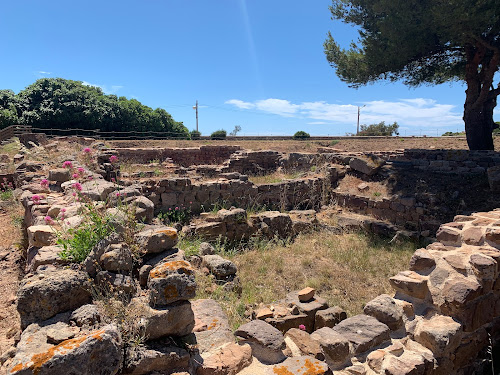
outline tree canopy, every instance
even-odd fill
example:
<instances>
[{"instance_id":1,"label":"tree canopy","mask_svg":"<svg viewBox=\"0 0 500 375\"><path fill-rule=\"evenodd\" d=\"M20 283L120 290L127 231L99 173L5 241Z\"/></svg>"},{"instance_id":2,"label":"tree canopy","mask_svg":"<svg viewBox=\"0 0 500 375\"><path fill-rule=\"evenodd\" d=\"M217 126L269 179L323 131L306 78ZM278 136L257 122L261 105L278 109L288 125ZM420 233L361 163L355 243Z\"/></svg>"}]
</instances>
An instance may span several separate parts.
<instances>
[{"instance_id":1,"label":"tree canopy","mask_svg":"<svg viewBox=\"0 0 500 375\"><path fill-rule=\"evenodd\" d=\"M380 80L402 80L406 85L437 84L453 81L464 81L467 85L464 116L468 144L471 149L493 149L492 132L496 125L493 120L493 112L500 89L500 84L495 85L494 79L500 65L500 2L496 0L411 0L403 1L381 0L333 0L330 10L333 18L358 27L359 39L346 50L335 41L334 35L330 32L324 44L327 59L335 70L340 79L354 88Z\"/></svg>"},{"instance_id":2,"label":"tree canopy","mask_svg":"<svg viewBox=\"0 0 500 375\"><path fill-rule=\"evenodd\" d=\"M398 129L400 128L396 121L392 124L387 124L383 121L377 124L365 125L361 125L360 129L359 136L386 136L399 135Z\"/></svg>"},{"instance_id":3,"label":"tree canopy","mask_svg":"<svg viewBox=\"0 0 500 375\"><path fill-rule=\"evenodd\" d=\"M85 85L81 82L57 78L43 78L30 85L16 95L12 90L0 90L0 128L15 124L25 124L44 129L99 129L106 132L123 131L145 131L172 132L171 136L189 136L188 129L180 122L175 121L169 113L161 108L153 109L140 103L135 99L104 94L100 87Z\"/></svg>"}]
</instances>

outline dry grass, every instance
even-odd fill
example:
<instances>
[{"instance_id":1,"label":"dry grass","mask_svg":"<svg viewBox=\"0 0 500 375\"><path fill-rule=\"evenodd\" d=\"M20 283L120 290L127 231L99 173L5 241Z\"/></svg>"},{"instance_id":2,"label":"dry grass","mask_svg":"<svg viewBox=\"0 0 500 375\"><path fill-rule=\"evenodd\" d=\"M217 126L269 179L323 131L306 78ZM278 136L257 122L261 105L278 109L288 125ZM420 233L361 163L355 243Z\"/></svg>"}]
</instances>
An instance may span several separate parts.
<instances>
[{"instance_id":1,"label":"dry grass","mask_svg":"<svg viewBox=\"0 0 500 375\"><path fill-rule=\"evenodd\" d=\"M340 180L338 186L336 190L340 192L348 193L352 195L362 196L366 197L375 198L387 198L391 196L391 193L386 184L382 181L365 181L358 177L350 174L346 174L344 178ZM358 185L365 183L368 187L363 190L358 190Z\"/></svg>"},{"instance_id":2,"label":"dry grass","mask_svg":"<svg viewBox=\"0 0 500 375\"><path fill-rule=\"evenodd\" d=\"M281 171L277 171L270 174L253 176L249 176L249 180L255 184L266 184L282 182L282 181L290 179L291 180L296 179L301 177L305 177L306 174L301 172L297 172L285 173Z\"/></svg>"},{"instance_id":3,"label":"dry grass","mask_svg":"<svg viewBox=\"0 0 500 375\"><path fill-rule=\"evenodd\" d=\"M339 235L323 232L317 232L298 237L294 243L275 246L260 246L256 249L228 257L238 265L238 275L241 280L243 291L240 298L236 293L223 291L222 287L216 287L208 276L198 275L199 298L213 298L219 301L228 314L233 329L245 321L243 315L247 304L269 303L284 298L288 292L301 289L307 286L315 288L320 296L326 298L331 306L336 305L342 307L351 315L361 313L364 304L381 293L393 293L388 282L389 277L408 267L408 262L416 247L414 243L387 244L387 240L364 234L347 234Z\"/></svg>"},{"instance_id":4,"label":"dry grass","mask_svg":"<svg viewBox=\"0 0 500 375\"><path fill-rule=\"evenodd\" d=\"M413 149L417 148L422 149L468 149L465 137L461 138L440 137L410 138L389 137L377 139L370 138L366 139L349 139L343 138L333 145L331 140L308 140L304 141L292 140L242 140L220 140L216 141L206 140L188 141L190 140L140 140L112 141L108 143L113 147L199 147L203 145L238 145L245 149L256 150L264 150L268 149L283 152L316 152L318 147L332 147L339 150L359 152L362 151L379 151L401 149ZM500 137L494 137L495 148L500 150Z\"/></svg>"}]
</instances>

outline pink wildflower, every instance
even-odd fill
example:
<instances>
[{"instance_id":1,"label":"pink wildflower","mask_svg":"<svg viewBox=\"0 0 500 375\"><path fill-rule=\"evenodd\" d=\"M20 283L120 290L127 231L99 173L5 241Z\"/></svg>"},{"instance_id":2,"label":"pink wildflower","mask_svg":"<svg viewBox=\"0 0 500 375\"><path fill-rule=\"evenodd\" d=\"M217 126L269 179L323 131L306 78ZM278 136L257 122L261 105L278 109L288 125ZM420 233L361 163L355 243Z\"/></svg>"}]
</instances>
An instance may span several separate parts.
<instances>
[{"instance_id":1,"label":"pink wildflower","mask_svg":"<svg viewBox=\"0 0 500 375\"><path fill-rule=\"evenodd\" d=\"M82 187L80 183L76 182L78 183L75 183L71 186L74 186L72 187L79 191L82 191Z\"/></svg>"},{"instance_id":2,"label":"pink wildflower","mask_svg":"<svg viewBox=\"0 0 500 375\"><path fill-rule=\"evenodd\" d=\"M179 207L175 207L175 210L179 210Z\"/></svg>"},{"instance_id":3,"label":"pink wildflower","mask_svg":"<svg viewBox=\"0 0 500 375\"><path fill-rule=\"evenodd\" d=\"M69 168L69 169L73 168L72 162L70 161L66 161L63 163L63 167L65 168Z\"/></svg>"},{"instance_id":4,"label":"pink wildflower","mask_svg":"<svg viewBox=\"0 0 500 375\"><path fill-rule=\"evenodd\" d=\"M91 149L87 147L83 149L83 152L87 154L91 153Z\"/></svg>"},{"instance_id":5,"label":"pink wildflower","mask_svg":"<svg viewBox=\"0 0 500 375\"><path fill-rule=\"evenodd\" d=\"M49 225L53 223L53 219L49 216L48 215L44 217L45 223Z\"/></svg>"},{"instance_id":6,"label":"pink wildflower","mask_svg":"<svg viewBox=\"0 0 500 375\"><path fill-rule=\"evenodd\" d=\"M111 178L111 182L115 183L114 182L117 180L115 178Z\"/></svg>"},{"instance_id":7,"label":"pink wildflower","mask_svg":"<svg viewBox=\"0 0 500 375\"><path fill-rule=\"evenodd\" d=\"M49 181L46 179L42 179L40 183L41 187L44 188L48 188L49 186Z\"/></svg>"},{"instance_id":8,"label":"pink wildflower","mask_svg":"<svg viewBox=\"0 0 500 375\"><path fill-rule=\"evenodd\" d=\"M121 194L119 193L121 192L117 192L116 195L116 197L120 197Z\"/></svg>"},{"instance_id":9,"label":"pink wildflower","mask_svg":"<svg viewBox=\"0 0 500 375\"><path fill-rule=\"evenodd\" d=\"M75 196L76 196L76 192L73 192L72 195Z\"/></svg>"},{"instance_id":10,"label":"pink wildflower","mask_svg":"<svg viewBox=\"0 0 500 375\"><path fill-rule=\"evenodd\" d=\"M300 326L299 324L299 329L305 331L306 329L305 325L301 324Z\"/></svg>"},{"instance_id":11,"label":"pink wildflower","mask_svg":"<svg viewBox=\"0 0 500 375\"><path fill-rule=\"evenodd\" d=\"M110 155L109 161L112 163L114 163L118 161L118 157L116 155L112 155L111 157Z\"/></svg>"},{"instance_id":12,"label":"pink wildflower","mask_svg":"<svg viewBox=\"0 0 500 375\"><path fill-rule=\"evenodd\" d=\"M93 176L88 176L88 180L93 180Z\"/></svg>"},{"instance_id":13,"label":"pink wildflower","mask_svg":"<svg viewBox=\"0 0 500 375\"><path fill-rule=\"evenodd\" d=\"M84 174L85 170L84 168L80 167L77 169L79 174L82 175Z\"/></svg>"},{"instance_id":14,"label":"pink wildflower","mask_svg":"<svg viewBox=\"0 0 500 375\"><path fill-rule=\"evenodd\" d=\"M74 179L78 179L79 178L79 174L75 173L72 175L73 180Z\"/></svg>"},{"instance_id":15,"label":"pink wildflower","mask_svg":"<svg viewBox=\"0 0 500 375\"><path fill-rule=\"evenodd\" d=\"M34 204L39 204L41 199L42 198L38 195L34 195L31 197L31 201L32 200Z\"/></svg>"}]
</instances>

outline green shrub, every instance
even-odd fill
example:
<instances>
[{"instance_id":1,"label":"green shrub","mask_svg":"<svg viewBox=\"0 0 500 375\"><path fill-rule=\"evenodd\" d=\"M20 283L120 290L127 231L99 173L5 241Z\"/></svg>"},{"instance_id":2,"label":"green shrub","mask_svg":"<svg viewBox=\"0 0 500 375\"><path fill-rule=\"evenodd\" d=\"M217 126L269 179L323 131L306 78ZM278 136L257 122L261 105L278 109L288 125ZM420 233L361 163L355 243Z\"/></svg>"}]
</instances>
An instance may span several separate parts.
<instances>
[{"instance_id":1,"label":"green shrub","mask_svg":"<svg viewBox=\"0 0 500 375\"><path fill-rule=\"evenodd\" d=\"M190 138L193 140L197 140L201 138L201 132L200 132L196 130L192 130L190 133Z\"/></svg>"},{"instance_id":2,"label":"green shrub","mask_svg":"<svg viewBox=\"0 0 500 375\"><path fill-rule=\"evenodd\" d=\"M217 140L218 139L225 139L227 134L227 132L225 130L221 129L220 130L214 131L211 135L211 139Z\"/></svg>"},{"instance_id":3,"label":"green shrub","mask_svg":"<svg viewBox=\"0 0 500 375\"><path fill-rule=\"evenodd\" d=\"M175 223L179 223L183 224L188 223L190 219L192 214L191 209L181 204L180 206L172 207L166 209L162 209L157 216L160 221L165 224Z\"/></svg>"},{"instance_id":4,"label":"green shrub","mask_svg":"<svg viewBox=\"0 0 500 375\"><path fill-rule=\"evenodd\" d=\"M104 215L96 210L91 204L87 204L84 216L86 220L83 224L76 228L67 229L66 233L61 234L57 242L64 248L59 254L61 259L73 262L82 262L99 241L109 236L114 230L112 219L111 215Z\"/></svg>"},{"instance_id":5,"label":"green shrub","mask_svg":"<svg viewBox=\"0 0 500 375\"><path fill-rule=\"evenodd\" d=\"M306 139L310 138L310 134L304 131L298 131L294 134L293 138L296 139Z\"/></svg>"}]
</instances>

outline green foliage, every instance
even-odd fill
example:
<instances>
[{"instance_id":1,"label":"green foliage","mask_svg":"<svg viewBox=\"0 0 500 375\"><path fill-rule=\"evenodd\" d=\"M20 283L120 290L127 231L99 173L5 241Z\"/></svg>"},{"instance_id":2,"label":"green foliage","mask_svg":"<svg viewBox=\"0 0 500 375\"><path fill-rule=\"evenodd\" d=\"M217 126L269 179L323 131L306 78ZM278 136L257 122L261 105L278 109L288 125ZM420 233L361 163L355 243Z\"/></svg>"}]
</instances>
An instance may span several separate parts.
<instances>
[{"instance_id":1,"label":"green foliage","mask_svg":"<svg viewBox=\"0 0 500 375\"><path fill-rule=\"evenodd\" d=\"M398 130L399 126L396 121L395 123L386 125L384 121L377 124L365 125L361 125L360 128L359 136L386 136L399 135Z\"/></svg>"},{"instance_id":2,"label":"green foliage","mask_svg":"<svg viewBox=\"0 0 500 375\"><path fill-rule=\"evenodd\" d=\"M99 87L86 85L79 81L68 80L60 78L43 78L30 85L16 95L10 90L0 90L0 129L16 122L40 128L69 129L76 128L88 130L97 129L108 132L119 131L146 131L169 132L171 137L183 137L188 138L189 132L182 122L176 122L168 112L161 108L153 109L140 103L138 100L104 94Z\"/></svg>"},{"instance_id":3,"label":"green foliage","mask_svg":"<svg viewBox=\"0 0 500 375\"><path fill-rule=\"evenodd\" d=\"M241 131L241 127L240 125L236 125L234 129L233 128L233 132L232 130L229 135L231 136L235 136Z\"/></svg>"},{"instance_id":4,"label":"green foliage","mask_svg":"<svg viewBox=\"0 0 500 375\"><path fill-rule=\"evenodd\" d=\"M310 138L310 134L304 131L298 131L294 134L293 138L296 139L306 139Z\"/></svg>"},{"instance_id":5,"label":"green foliage","mask_svg":"<svg viewBox=\"0 0 500 375\"><path fill-rule=\"evenodd\" d=\"M225 139L227 135L227 132L225 130L221 129L220 130L214 131L211 135L211 139L217 140Z\"/></svg>"},{"instance_id":6,"label":"green foliage","mask_svg":"<svg viewBox=\"0 0 500 375\"><path fill-rule=\"evenodd\" d=\"M200 132L196 130L192 130L190 133L190 137L192 140L196 140L201 138L201 132Z\"/></svg>"},{"instance_id":7,"label":"green foliage","mask_svg":"<svg viewBox=\"0 0 500 375\"><path fill-rule=\"evenodd\" d=\"M500 66L500 2L496 0L412 0L402 1L380 0L333 0L330 8L333 20L340 20L357 28L360 37L346 49L341 47L330 32L324 44L326 57L340 79L351 86L356 87L381 80L395 81L402 80L404 84L415 86L426 84L441 84L445 82L464 81L467 86L463 117L465 125L468 146L472 150L494 150L492 134L494 129L493 114L500 91L500 85L495 84L495 76Z\"/></svg>"},{"instance_id":8,"label":"green foliage","mask_svg":"<svg viewBox=\"0 0 500 375\"><path fill-rule=\"evenodd\" d=\"M500 135L500 122L495 122L496 126L496 128L494 128L493 133L493 134L498 135Z\"/></svg>"},{"instance_id":9,"label":"green foliage","mask_svg":"<svg viewBox=\"0 0 500 375\"><path fill-rule=\"evenodd\" d=\"M13 193L14 187L12 183L10 182L5 178L3 178L3 180L0 184L0 201L9 201L13 199Z\"/></svg>"},{"instance_id":10,"label":"green foliage","mask_svg":"<svg viewBox=\"0 0 500 375\"><path fill-rule=\"evenodd\" d=\"M444 133L443 132L442 136L464 136L465 134L465 132L453 132L449 131Z\"/></svg>"},{"instance_id":11,"label":"green foliage","mask_svg":"<svg viewBox=\"0 0 500 375\"><path fill-rule=\"evenodd\" d=\"M91 204L86 205L85 220L79 227L68 229L66 233L60 235L57 243L62 245L63 249L59 254L61 259L73 262L82 262L88 255L92 249L96 246L98 242L110 235L115 230L112 221L112 217L108 215L104 215L97 211L95 207Z\"/></svg>"},{"instance_id":12,"label":"green foliage","mask_svg":"<svg viewBox=\"0 0 500 375\"><path fill-rule=\"evenodd\" d=\"M189 222L192 215L191 209L182 204L179 206L171 207L167 209L162 209L157 216L159 220L165 224L175 223L179 223L183 224Z\"/></svg>"}]
</instances>

